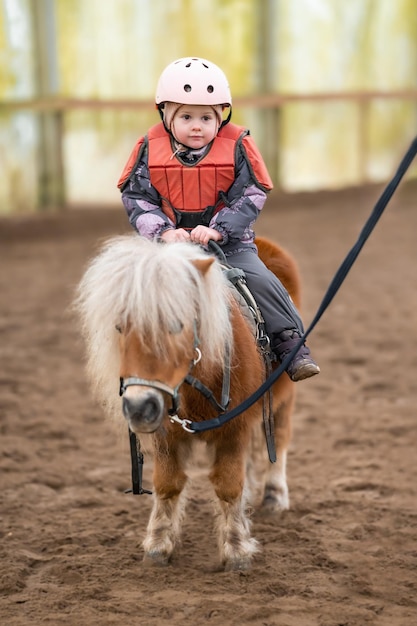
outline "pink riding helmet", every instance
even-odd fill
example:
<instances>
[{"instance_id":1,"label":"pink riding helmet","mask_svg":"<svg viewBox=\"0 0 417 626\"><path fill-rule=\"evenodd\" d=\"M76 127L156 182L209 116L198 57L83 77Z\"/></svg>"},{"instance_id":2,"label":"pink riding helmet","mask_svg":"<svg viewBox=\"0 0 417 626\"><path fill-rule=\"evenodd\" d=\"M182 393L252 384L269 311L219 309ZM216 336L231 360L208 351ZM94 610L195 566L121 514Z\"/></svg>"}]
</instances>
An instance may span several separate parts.
<instances>
[{"instance_id":1,"label":"pink riding helmet","mask_svg":"<svg viewBox=\"0 0 417 626\"><path fill-rule=\"evenodd\" d=\"M159 109L164 102L174 102L182 104L203 105L223 105L231 107L232 100L228 81L224 73L217 65L203 58L186 57L177 60L168 65L161 74L157 85L155 102Z\"/></svg>"}]
</instances>

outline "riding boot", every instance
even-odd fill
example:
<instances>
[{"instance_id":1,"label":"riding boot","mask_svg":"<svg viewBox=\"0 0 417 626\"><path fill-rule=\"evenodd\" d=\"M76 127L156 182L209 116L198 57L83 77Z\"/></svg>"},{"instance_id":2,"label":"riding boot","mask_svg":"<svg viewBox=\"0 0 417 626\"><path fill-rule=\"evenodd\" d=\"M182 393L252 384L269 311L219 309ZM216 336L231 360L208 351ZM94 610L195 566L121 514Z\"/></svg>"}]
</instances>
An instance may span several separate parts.
<instances>
[{"instance_id":1,"label":"riding boot","mask_svg":"<svg viewBox=\"0 0 417 626\"><path fill-rule=\"evenodd\" d=\"M311 357L309 348L303 344L287 366L286 370L290 378L295 382L311 377L319 373L320 369L317 363ZM297 330L286 330L279 333L274 333L271 338L271 348L281 362L282 362L285 358L294 348L298 344L301 336Z\"/></svg>"}]
</instances>

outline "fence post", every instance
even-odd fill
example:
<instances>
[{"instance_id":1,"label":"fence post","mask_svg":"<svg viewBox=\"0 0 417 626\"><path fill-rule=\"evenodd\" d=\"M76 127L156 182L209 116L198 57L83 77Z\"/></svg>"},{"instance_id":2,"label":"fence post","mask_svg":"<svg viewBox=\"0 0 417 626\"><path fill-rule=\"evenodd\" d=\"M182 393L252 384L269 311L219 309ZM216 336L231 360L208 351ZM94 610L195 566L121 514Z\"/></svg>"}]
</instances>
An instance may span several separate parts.
<instances>
[{"instance_id":1,"label":"fence post","mask_svg":"<svg viewBox=\"0 0 417 626\"><path fill-rule=\"evenodd\" d=\"M38 176L39 182L38 201L40 209L61 209L65 204L65 191L62 143L63 139L63 112L51 109L39 111L39 145ZM34 77L35 89L39 98L50 98L57 95L59 82L57 60L56 30L54 0L30 0L33 19L33 33L35 68Z\"/></svg>"},{"instance_id":2,"label":"fence post","mask_svg":"<svg viewBox=\"0 0 417 626\"><path fill-rule=\"evenodd\" d=\"M259 55L260 81L259 85L261 94L275 94L276 76L274 72L275 68L275 60L278 53L277 46L277 38L273 36L276 28L279 11L279 0L266 0L259 3L259 34L260 50ZM279 185L280 181L280 109L278 103L275 107L269 106L262 110L261 125L261 150L275 187Z\"/></svg>"},{"instance_id":3,"label":"fence post","mask_svg":"<svg viewBox=\"0 0 417 626\"><path fill-rule=\"evenodd\" d=\"M365 98L358 99L359 115L359 139L358 143L359 155L359 170L360 184L364 185L369 182L368 171L367 172L368 162L369 140L368 136L369 130L368 126L369 124L369 112L370 104L369 100Z\"/></svg>"}]
</instances>

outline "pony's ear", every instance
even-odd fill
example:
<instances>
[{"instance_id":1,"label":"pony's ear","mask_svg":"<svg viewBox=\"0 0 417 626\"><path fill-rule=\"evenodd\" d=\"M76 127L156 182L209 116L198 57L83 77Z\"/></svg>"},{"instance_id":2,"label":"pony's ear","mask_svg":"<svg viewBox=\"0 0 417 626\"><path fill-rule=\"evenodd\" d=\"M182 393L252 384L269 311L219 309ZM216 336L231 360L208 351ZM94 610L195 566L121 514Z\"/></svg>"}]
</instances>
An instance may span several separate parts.
<instances>
[{"instance_id":1,"label":"pony's ear","mask_svg":"<svg viewBox=\"0 0 417 626\"><path fill-rule=\"evenodd\" d=\"M211 266L214 261L214 257L210 257L212 258L202 259L196 259L192 261L193 264L203 276L205 275Z\"/></svg>"}]
</instances>

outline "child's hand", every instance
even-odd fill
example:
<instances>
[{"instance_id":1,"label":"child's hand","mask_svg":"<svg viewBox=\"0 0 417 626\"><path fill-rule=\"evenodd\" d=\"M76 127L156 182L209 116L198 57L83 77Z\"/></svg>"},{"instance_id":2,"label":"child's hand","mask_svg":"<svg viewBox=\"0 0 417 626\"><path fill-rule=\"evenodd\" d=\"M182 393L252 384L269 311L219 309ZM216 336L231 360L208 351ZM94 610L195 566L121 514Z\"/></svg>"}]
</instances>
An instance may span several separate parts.
<instances>
[{"instance_id":1,"label":"child's hand","mask_svg":"<svg viewBox=\"0 0 417 626\"><path fill-rule=\"evenodd\" d=\"M161 235L161 239L166 242L182 242L190 240L190 234L186 230L182 229L166 229Z\"/></svg>"},{"instance_id":2,"label":"child's hand","mask_svg":"<svg viewBox=\"0 0 417 626\"><path fill-rule=\"evenodd\" d=\"M217 231L211 228L201 225L195 227L191 232L191 240L202 245L207 245L210 240L218 241L222 240L222 235Z\"/></svg>"}]
</instances>

